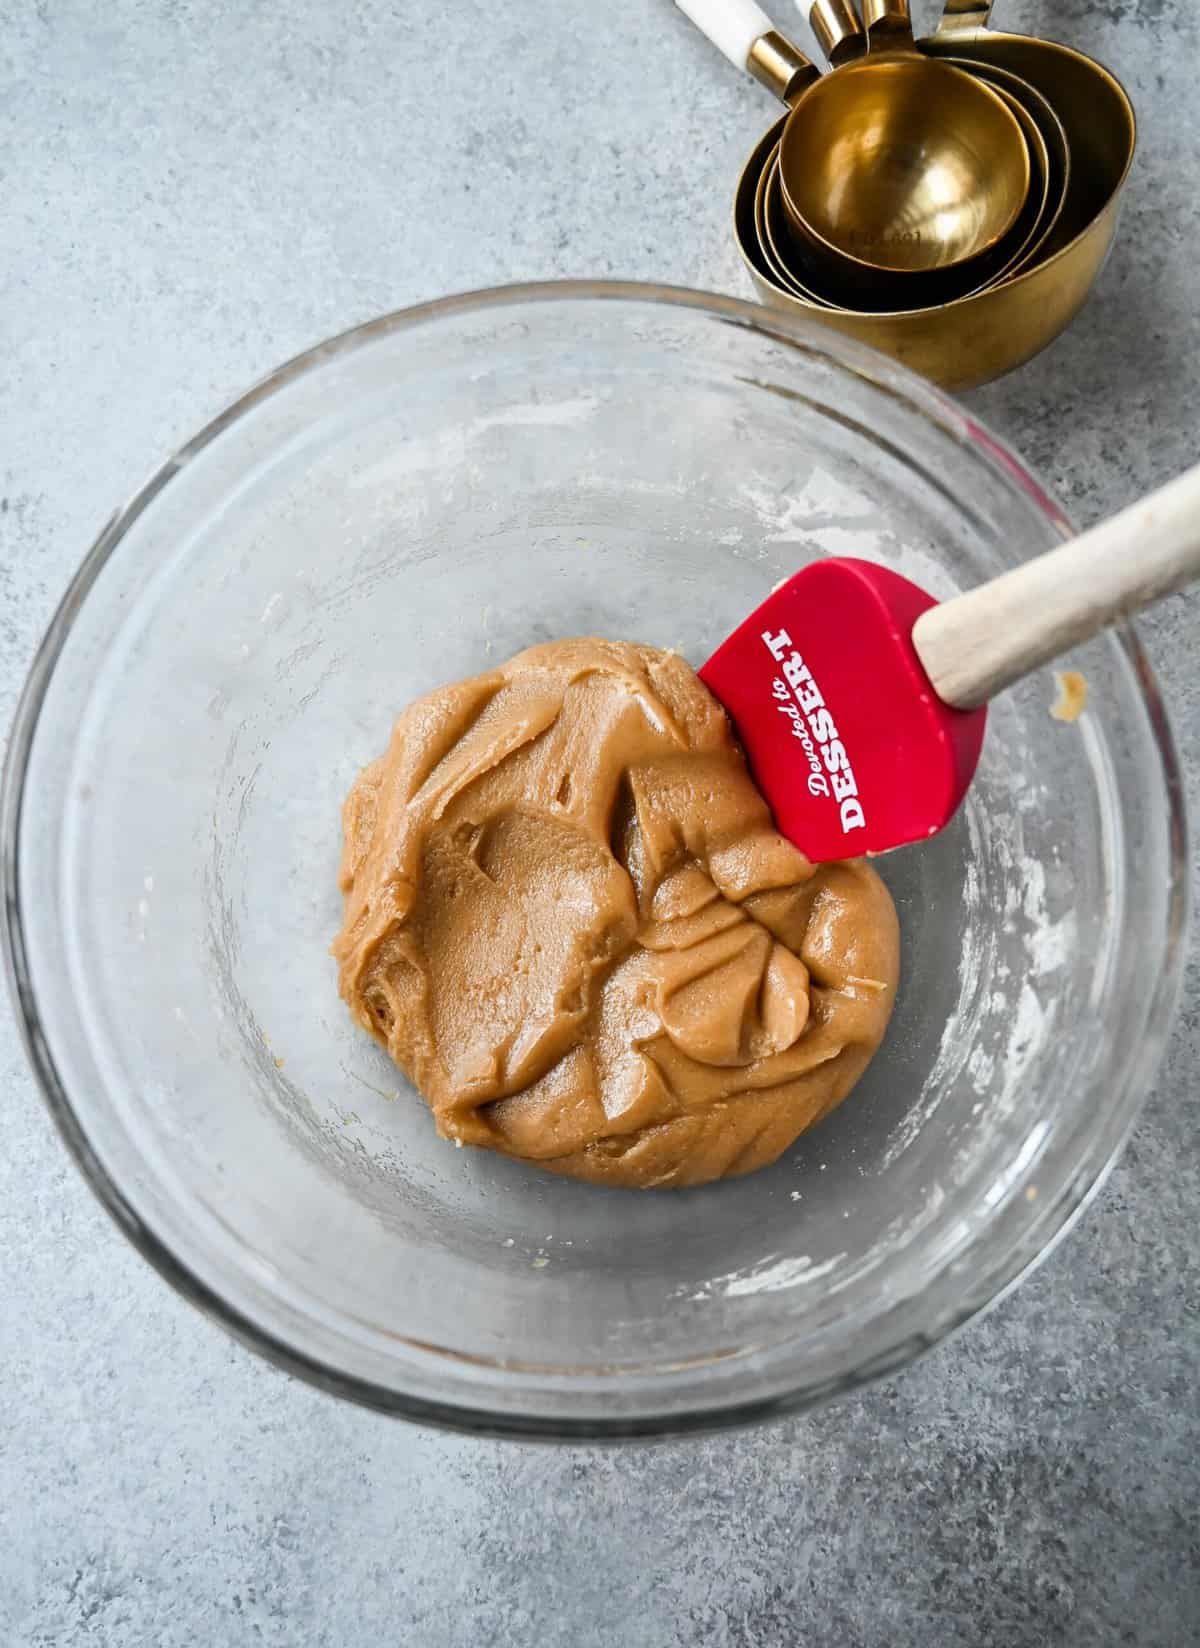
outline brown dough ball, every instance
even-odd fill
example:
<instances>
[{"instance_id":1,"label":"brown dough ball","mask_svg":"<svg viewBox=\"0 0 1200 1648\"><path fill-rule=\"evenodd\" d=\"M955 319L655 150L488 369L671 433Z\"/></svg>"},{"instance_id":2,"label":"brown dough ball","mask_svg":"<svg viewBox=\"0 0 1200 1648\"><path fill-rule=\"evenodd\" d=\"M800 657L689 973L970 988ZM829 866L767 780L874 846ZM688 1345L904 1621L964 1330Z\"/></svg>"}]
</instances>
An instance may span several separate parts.
<instances>
[{"instance_id":1,"label":"brown dough ball","mask_svg":"<svg viewBox=\"0 0 1200 1648\"><path fill-rule=\"evenodd\" d=\"M874 871L860 860L815 867L777 833L718 703L679 656L636 645L582 638L532 647L495 671L439 690L412 705L397 722L387 754L361 773L344 807L344 926L334 945L343 997L428 1100L442 1136L502 1151L584 1180L639 1187L695 1185L765 1167L847 1095L881 1041L894 1003L899 941L892 899Z\"/></svg>"}]
</instances>

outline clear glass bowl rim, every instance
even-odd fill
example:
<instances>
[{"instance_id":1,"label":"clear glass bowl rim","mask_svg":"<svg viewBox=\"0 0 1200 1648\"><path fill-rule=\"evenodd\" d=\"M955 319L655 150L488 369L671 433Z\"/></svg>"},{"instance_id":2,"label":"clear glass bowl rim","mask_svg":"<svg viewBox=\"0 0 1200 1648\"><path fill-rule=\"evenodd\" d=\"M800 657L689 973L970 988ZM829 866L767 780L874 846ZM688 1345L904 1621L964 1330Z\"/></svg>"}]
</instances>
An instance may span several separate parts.
<instances>
[{"instance_id":1,"label":"clear glass bowl rim","mask_svg":"<svg viewBox=\"0 0 1200 1648\"><path fill-rule=\"evenodd\" d=\"M1119 1102L1090 1140L1061 1194L991 1267L974 1276L970 1297L949 1310L932 1305L921 1321L922 1298L907 1300L907 1322L888 1349L820 1384L800 1383L782 1395L663 1415L580 1418L472 1407L405 1394L339 1370L268 1333L201 1278L144 1222L101 1162L55 1065L39 1014L28 959L19 887L20 832L28 768L36 730L56 664L91 587L134 523L188 461L249 412L295 378L384 336L458 315L544 303L605 301L698 311L819 356L909 404L943 434L972 449L1030 497L1058 535L1070 536L1072 524L1026 465L1006 444L927 381L871 349L804 318L770 311L743 299L656 283L567 280L513 284L458 294L381 315L297 354L260 379L165 461L102 529L65 591L34 657L14 714L0 785L0 891L4 963L26 1053L56 1128L95 1195L131 1243L180 1294L248 1347L314 1386L377 1411L470 1434L555 1440L612 1440L714 1431L796 1413L894 1373L997 1303L1058 1244L1101 1187L1132 1129L1166 1044L1181 986L1190 914L1188 830L1183 779L1169 718L1156 679L1131 623L1113 632L1134 671L1155 740L1170 849L1166 947L1150 1007L1142 1054Z\"/></svg>"}]
</instances>

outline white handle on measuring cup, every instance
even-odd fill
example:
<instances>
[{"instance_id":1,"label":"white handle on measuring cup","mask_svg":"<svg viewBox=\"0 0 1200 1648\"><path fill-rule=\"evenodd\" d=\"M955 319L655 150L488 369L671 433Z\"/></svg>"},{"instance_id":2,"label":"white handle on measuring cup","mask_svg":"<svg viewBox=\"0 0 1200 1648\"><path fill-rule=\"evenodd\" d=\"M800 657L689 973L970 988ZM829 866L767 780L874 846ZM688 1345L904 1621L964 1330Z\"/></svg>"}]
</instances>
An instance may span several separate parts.
<instances>
[{"instance_id":1,"label":"white handle on measuring cup","mask_svg":"<svg viewBox=\"0 0 1200 1648\"><path fill-rule=\"evenodd\" d=\"M754 0L676 0L677 6L737 68L746 71L751 50L756 40L775 29L771 21Z\"/></svg>"}]
</instances>

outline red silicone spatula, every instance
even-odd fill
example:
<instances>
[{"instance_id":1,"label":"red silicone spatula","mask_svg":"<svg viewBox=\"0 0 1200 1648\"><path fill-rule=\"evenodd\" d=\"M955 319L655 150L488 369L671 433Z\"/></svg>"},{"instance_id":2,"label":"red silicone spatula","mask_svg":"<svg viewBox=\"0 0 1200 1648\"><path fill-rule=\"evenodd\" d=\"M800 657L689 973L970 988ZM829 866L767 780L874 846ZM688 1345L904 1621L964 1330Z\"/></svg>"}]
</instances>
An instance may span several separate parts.
<instances>
[{"instance_id":1,"label":"red silicone spatula","mask_svg":"<svg viewBox=\"0 0 1200 1648\"><path fill-rule=\"evenodd\" d=\"M867 560L833 558L810 565L783 583L718 649L699 674L729 713L781 832L815 862L886 851L935 834L951 819L970 785L982 748L988 700L1072 646L1200 576L1200 472L1200 465L1103 524L980 587L940 603L900 575Z\"/></svg>"}]
</instances>

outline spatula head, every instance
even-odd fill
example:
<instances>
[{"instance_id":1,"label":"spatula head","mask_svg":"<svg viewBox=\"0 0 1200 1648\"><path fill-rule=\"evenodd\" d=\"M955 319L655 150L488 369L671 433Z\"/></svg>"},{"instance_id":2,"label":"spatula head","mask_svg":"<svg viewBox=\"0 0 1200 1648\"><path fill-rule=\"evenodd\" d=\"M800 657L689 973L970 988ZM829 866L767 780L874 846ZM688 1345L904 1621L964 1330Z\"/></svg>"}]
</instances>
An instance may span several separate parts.
<instances>
[{"instance_id":1,"label":"spatula head","mask_svg":"<svg viewBox=\"0 0 1200 1648\"><path fill-rule=\"evenodd\" d=\"M810 565L786 581L726 640L698 673L732 718L758 784L772 808L778 828L815 863L885 851L933 835L952 818L973 778L983 739L986 709L964 712L950 708L936 696L910 641L914 622L935 600L908 580L873 562L833 557Z\"/></svg>"}]
</instances>

